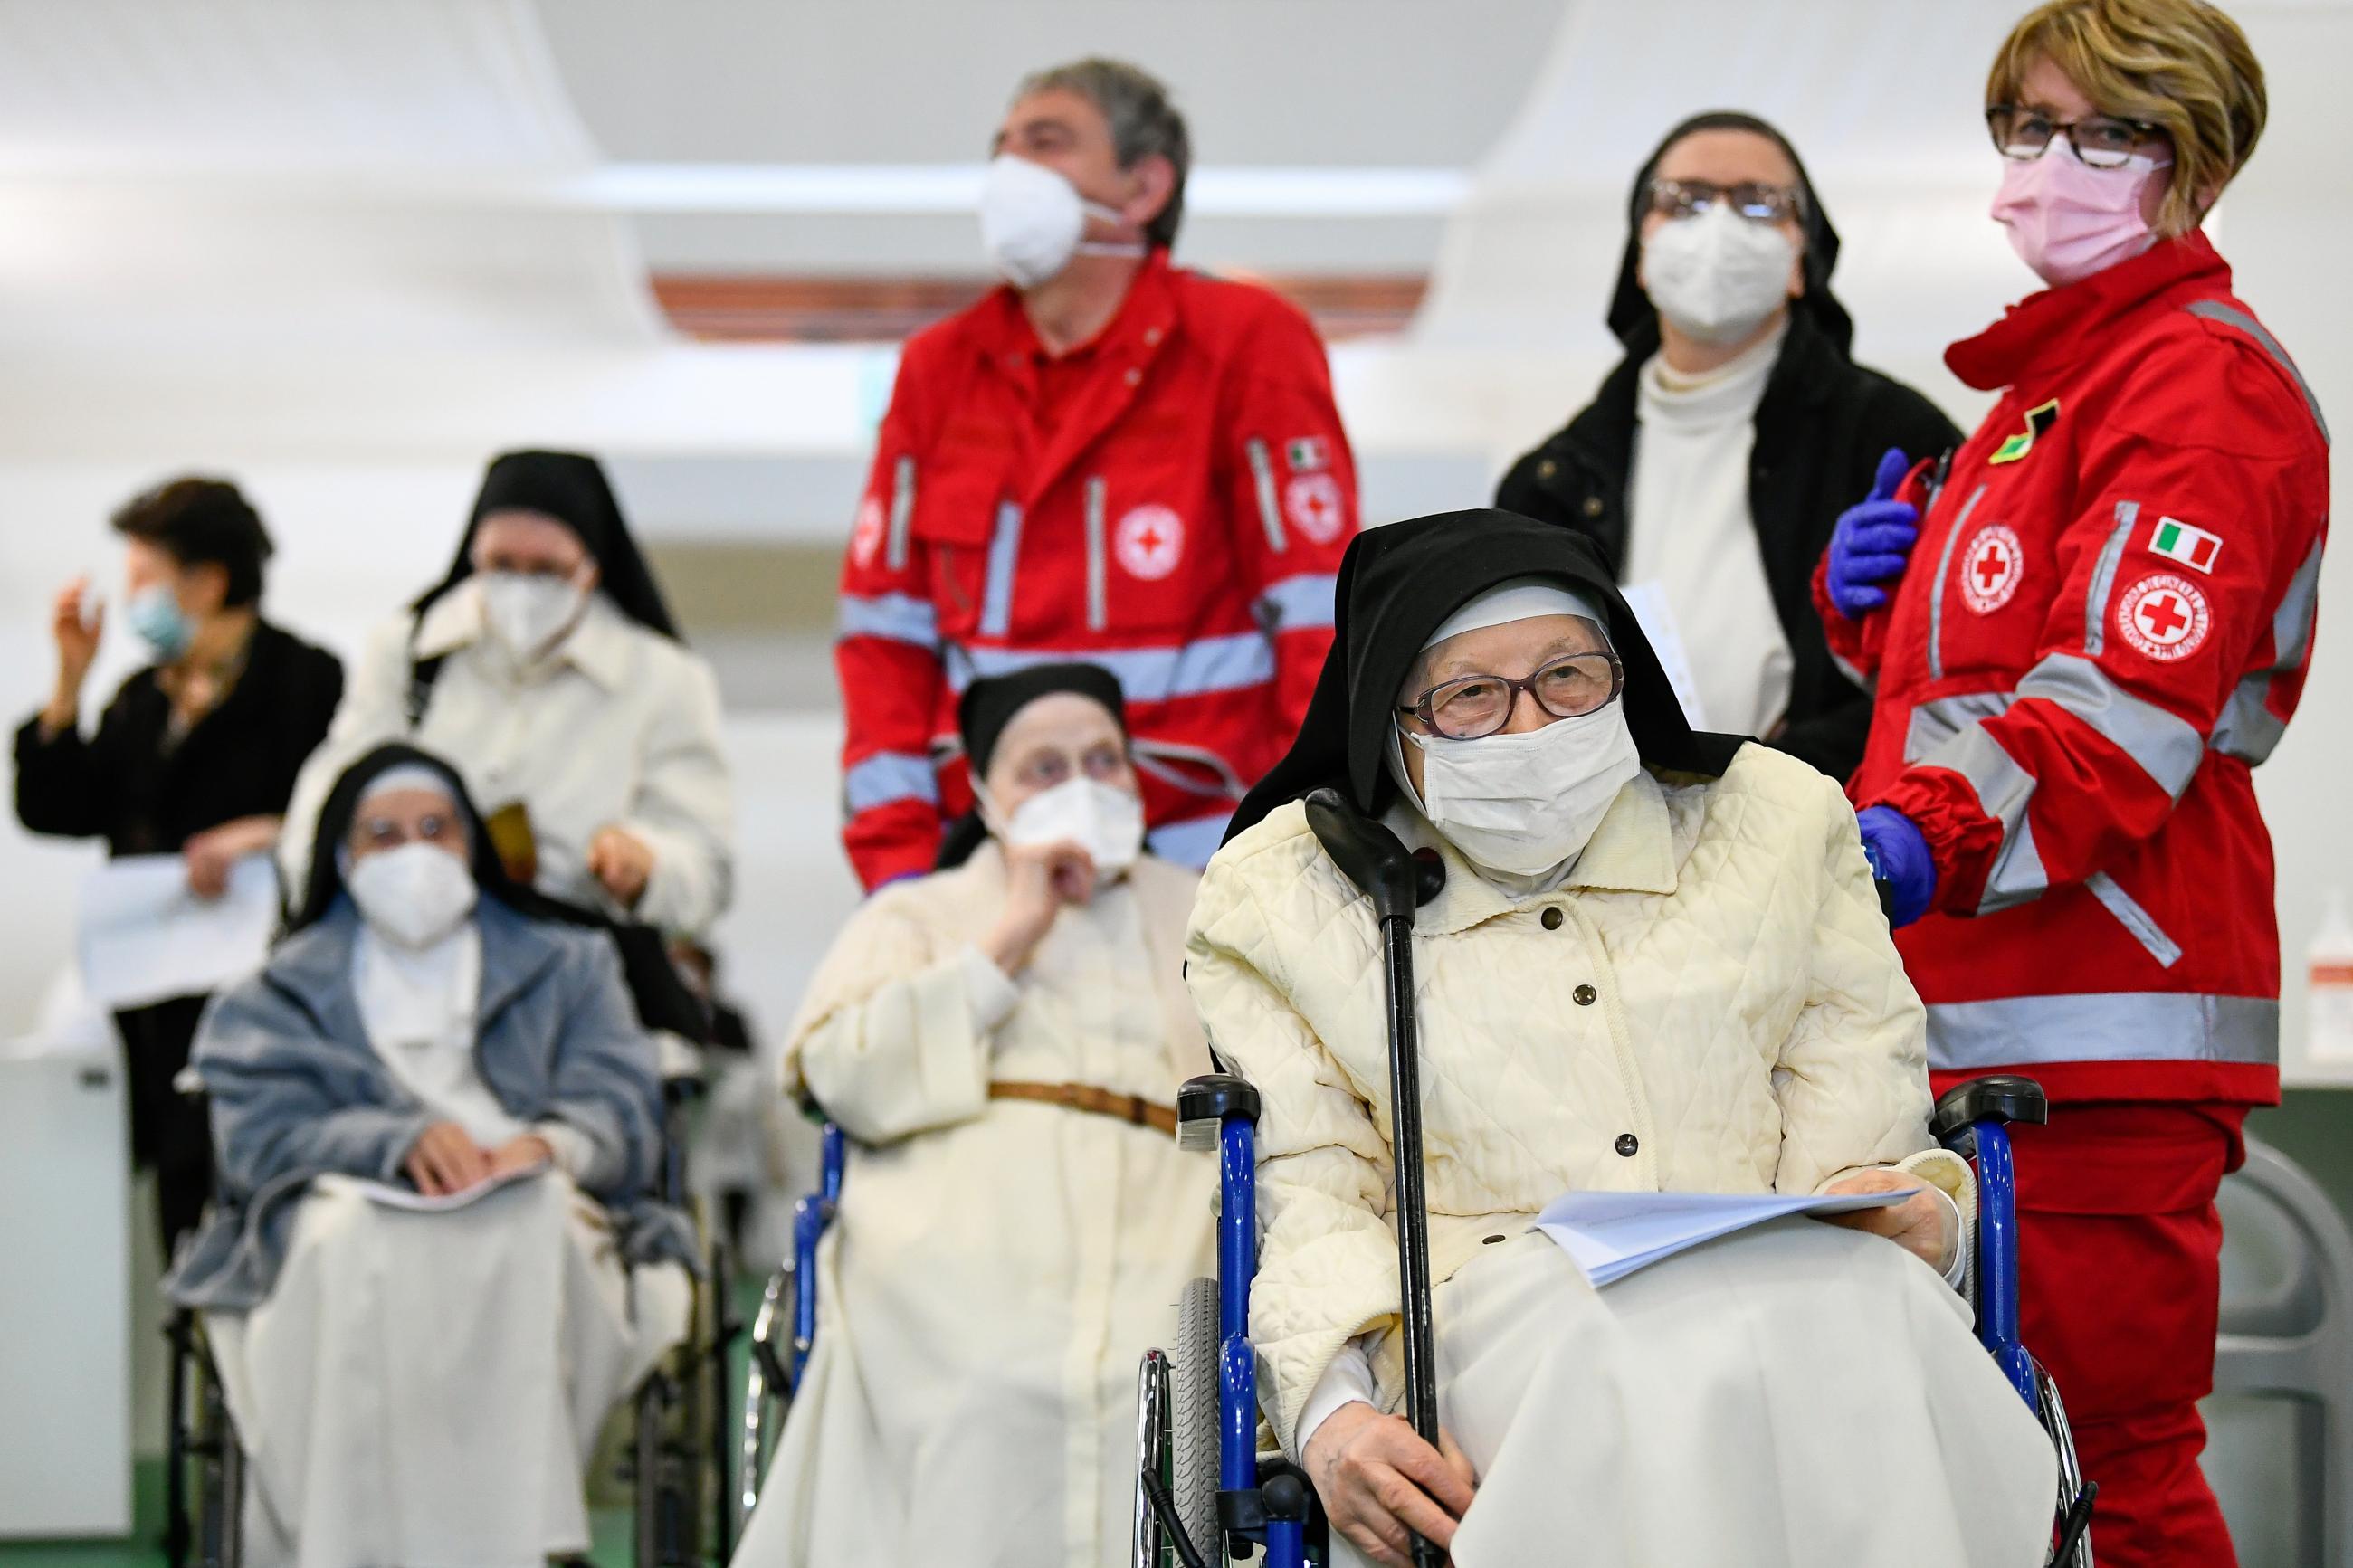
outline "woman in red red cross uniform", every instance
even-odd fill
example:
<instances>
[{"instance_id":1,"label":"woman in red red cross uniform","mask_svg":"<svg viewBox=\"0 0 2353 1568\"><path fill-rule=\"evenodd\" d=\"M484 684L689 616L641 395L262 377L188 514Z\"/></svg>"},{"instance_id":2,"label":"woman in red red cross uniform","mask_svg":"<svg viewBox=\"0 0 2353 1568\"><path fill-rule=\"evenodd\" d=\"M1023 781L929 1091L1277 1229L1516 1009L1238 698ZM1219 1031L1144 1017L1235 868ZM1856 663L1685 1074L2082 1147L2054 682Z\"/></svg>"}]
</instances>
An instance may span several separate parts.
<instances>
[{"instance_id":1,"label":"woman in red red cross uniform","mask_svg":"<svg viewBox=\"0 0 2353 1568\"><path fill-rule=\"evenodd\" d=\"M2031 1073L2052 1095L2051 1125L2018 1134L2025 1337L2063 1390L2088 1477L2101 1483L2094 1530L2103 1565L2227 1564L2234 1559L2221 1516L2198 1467L2217 1323L2220 1178L2240 1162L2246 1110L2276 1101L2279 966L2272 849L2250 780L2294 714L2311 655L2327 501L2327 430L2288 354L2240 300L2200 221L2253 149L2266 115L2262 70L2236 25L2200 0L2053 0L2021 22L1993 63L1986 114L2005 171L1993 215L2048 287L1947 354L1960 379L2001 396L1983 426L1954 453L1890 457L1873 498L1841 518L1815 587L1833 651L1875 695L1873 731L1852 788L1867 847L1894 891L1899 945L1927 1009L1936 1088L1990 1070Z\"/></svg>"}]
</instances>

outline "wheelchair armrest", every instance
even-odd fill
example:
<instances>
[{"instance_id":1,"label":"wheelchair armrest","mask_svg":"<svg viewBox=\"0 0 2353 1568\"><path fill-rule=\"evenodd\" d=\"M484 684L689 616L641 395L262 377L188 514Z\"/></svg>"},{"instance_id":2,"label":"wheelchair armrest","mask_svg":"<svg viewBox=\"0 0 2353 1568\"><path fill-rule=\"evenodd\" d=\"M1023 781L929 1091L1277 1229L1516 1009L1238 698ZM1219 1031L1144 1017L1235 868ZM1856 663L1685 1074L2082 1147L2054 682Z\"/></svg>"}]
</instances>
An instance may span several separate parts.
<instances>
[{"instance_id":1,"label":"wheelchair armrest","mask_svg":"<svg viewBox=\"0 0 2353 1568\"><path fill-rule=\"evenodd\" d=\"M1989 1075L1969 1079L1955 1087L1937 1100L1930 1124L1931 1133L1942 1143L1973 1124L1983 1121L2042 1125L2047 1122L2047 1098L2036 1080L2019 1075Z\"/></svg>"},{"instance_id":2,"label":"wheelchair armrest","mask_svg":"<svg viewBox=\"0 0 2353 1568\"><path fill-rule=\"evenodd\" d=\"M1213 1073L1189 1079L1179 1090L1177 1106L1178 1141L1183 1148L1203 1150L1216 1148L1219 1130L1227 1121L1237 1118L1254 1124L1260 1113L1261 1099L1255 1087L1238 1075Z\"/></svg>"}]
</instances>

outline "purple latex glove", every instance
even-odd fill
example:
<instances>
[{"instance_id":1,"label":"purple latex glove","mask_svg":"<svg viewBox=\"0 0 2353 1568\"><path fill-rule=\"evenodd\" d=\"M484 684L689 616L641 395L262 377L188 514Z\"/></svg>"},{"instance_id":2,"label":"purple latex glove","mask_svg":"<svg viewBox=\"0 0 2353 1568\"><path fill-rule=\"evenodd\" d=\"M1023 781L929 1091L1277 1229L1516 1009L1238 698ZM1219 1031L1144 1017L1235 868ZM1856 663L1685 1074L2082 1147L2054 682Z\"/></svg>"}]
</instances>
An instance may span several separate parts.
<instances>
[{"instance_id":1,"label":"purple latex glove","mask_svg":"<svg viewBox=\"0 0 2353 1568\"><path fill-rule=\"evenodd\" d=\"M1900 449L1891 449L1882 458L1869 498L1844 511L1836 523L1829 549L1826 585L1831 603L1848 619L1855 619L1887 604L1887 593L1878 585L1901 576L1918 535L1918 512L1912 503L1892 500L1910 468L1909 458Z\"/></svg>"},{"instance_id":2,"label":"purple latex glove","mask_svg":"<svg viewBox=\"0 0 2353 1568\"><path fill-rule=\"evenodd\" d=\"M1887 884L1891 896L1889 913L1891 930L1914 922L1927 911L1936 888L1937 875L1932 854L1919 828L1907 817L1892 806L1877 805L1862 810L1857 818L1865 854L1875 880Z\"/></svg>"}]
</instances>

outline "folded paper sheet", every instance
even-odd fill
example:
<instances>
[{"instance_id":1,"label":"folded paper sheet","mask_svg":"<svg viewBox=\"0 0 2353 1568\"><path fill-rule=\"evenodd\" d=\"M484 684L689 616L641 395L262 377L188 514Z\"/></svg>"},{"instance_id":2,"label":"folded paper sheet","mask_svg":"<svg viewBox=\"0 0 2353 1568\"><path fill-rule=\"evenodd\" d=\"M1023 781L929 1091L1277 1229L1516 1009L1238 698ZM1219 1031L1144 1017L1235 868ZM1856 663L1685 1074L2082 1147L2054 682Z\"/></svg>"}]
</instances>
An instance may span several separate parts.
<instances>
[{"instance_id":1,"label":"folded paper sheet","mask_svg":"<svg viewBox=\"0 0 2353 1568\"><path fill-rule=\"evenodd\" d=\"M279 882L270 856L258 853L233 863L225 892L217 899L202 900L189 889L183 858L169 855L127 857L104 862L83 884L79 912L79 952L82 986L91 1001L106 1008L135 1007L178 996L207 994L248 975L260 967L279 916Z\"/></svg>"},{"instance_id":2,"label":"folded paper sheet","mask_svg":"<svg viewBox=\"0 0 2353 1568\"><path fill-rule=\"evenodd\" d=\"M1797 1215L1824 1215L1894 1205L1912 1194L1906 1191L1810 1196L1753 1193L1570 1192L1551 1202L1539 1215L1535 1226L1564 1249L1597 1289L1706 1241L1776 1219Z\"/></svg>"}]
</instances>

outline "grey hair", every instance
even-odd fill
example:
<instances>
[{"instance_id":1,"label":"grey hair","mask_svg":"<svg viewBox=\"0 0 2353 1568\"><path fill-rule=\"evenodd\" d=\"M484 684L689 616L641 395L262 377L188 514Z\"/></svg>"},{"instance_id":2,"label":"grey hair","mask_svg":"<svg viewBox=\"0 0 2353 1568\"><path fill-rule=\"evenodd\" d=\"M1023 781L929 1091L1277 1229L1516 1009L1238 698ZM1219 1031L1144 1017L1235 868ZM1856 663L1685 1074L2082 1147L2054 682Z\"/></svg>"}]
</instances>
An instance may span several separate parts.
<instances>
[{"instance_id":1,"label":"grey hair","mask_svg":"<svg viewBox=\"0 0 2353 1568\"><path fill-rule=\"evenodd\" d=\"M1166 158L1175 171L1172 191L1164 207L1145 228L1147 240L1157 248L1172 247L1181 221L1190 156L1189 134L1163 82L1134 64L1098 56L1036 71L1020 81L1014 100L1056 89L1074 92L1094 105L1107 120L1119 165L1126 170L1146 156Z\"/></svg>"}]
</instances>

